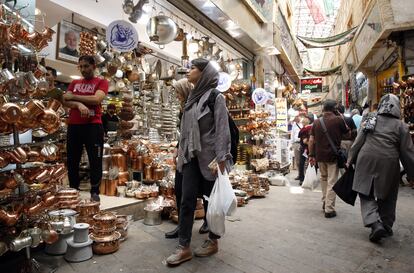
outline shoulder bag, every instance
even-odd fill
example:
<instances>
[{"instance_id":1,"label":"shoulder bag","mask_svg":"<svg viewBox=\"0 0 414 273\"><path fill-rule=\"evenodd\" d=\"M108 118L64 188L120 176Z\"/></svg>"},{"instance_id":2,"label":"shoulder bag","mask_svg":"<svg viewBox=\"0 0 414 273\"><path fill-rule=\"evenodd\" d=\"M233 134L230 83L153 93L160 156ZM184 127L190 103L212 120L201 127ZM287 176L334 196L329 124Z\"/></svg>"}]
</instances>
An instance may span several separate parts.
<instances>
[{"instance_id":1,"label":"shoulder bag","mask_svg":"<svg viewBox=\"0 0 414 273\"><path fill-rule=\"evenodd\" d=\"M347 160L347 154L345 149L339 148L336 147L328 132L325 124L322 117L319 119L324 133L328 139L328 140L333 151L335 155L337 160L337 164L339 168L345 168Z\"/></svg>"}]
</instances>

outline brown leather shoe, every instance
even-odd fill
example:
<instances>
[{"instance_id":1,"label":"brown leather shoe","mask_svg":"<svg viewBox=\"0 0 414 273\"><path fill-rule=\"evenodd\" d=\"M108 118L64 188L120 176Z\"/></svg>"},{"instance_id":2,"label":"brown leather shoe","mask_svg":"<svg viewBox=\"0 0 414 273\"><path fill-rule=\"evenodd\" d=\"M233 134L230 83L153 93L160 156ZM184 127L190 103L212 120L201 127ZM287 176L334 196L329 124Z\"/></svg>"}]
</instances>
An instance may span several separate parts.
<instances>
[{"instance_id":1,"label":"brown leather shoe","mask_svg":"<svg viewBox=\"0 0 414 273\"><path fill-rule=\"evenodd\" d=\"M217 240L207 239L203 244L194 251L195 256L200 257L207 257L212 255L218 252L218 244Z\"/></svg>"},{"instance_id":2,"label":"brown leather shoe","mask_svg":"<svg viewBox=\"0 0 414 273\"><path fill-rule=\"evenodd\" d=\"M174 253L169 256L166 260L167 264L173 266L179 265L180 264L184 262L192 259L192 254L191 250L189 246L186 247L179 245L176 249Z\"/></svg>"}]
</instances>

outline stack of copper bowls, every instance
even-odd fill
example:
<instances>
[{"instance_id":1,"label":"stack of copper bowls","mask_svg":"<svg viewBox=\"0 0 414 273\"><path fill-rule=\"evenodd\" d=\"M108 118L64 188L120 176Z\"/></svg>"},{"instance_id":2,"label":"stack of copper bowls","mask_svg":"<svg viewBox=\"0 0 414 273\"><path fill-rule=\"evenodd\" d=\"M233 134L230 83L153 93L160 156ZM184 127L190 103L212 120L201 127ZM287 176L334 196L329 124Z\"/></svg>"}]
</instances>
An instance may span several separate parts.
<instances>
[{"instance_id":1,"label":"stack of copper bowls","mask_svg":"<svg viewBox=\"0 0 414 273\"><path fill-rule=\"evenodd\" d=\"M100 211L99 207L100 203L98 202L87 201L83 201L76 206L76 210L79 214L76 219L77 223L87 223L92 227L94 223L94 221L93 216L99 213Z\"/></svg>"},{"instance_id":2,"label":"stack of copper bowls","mask_svg":"<svg viewBox=\"0 0 414 273\"><path fill-rule=\"evenodd\" d=\"M79 195L79 191L75 189L71 188L67 188L59 190L57 194L58 208L63 209L75 209L78 204L79 204L80 200Z\"/></svg>"},{"instance_id":3,"label":"stack of copper bowls","mask_svg":"<svg viewBox=\"0 0 414 273\"><path fill-rule=\"evenodd\" d=\"M102 212L93 216L94 224L92 233L90 237L94 242L92 246L94 254L109 254L115 252L119 249L121 234L117 230L117 216L110 212Z\"/></svg>"}]
</instances>

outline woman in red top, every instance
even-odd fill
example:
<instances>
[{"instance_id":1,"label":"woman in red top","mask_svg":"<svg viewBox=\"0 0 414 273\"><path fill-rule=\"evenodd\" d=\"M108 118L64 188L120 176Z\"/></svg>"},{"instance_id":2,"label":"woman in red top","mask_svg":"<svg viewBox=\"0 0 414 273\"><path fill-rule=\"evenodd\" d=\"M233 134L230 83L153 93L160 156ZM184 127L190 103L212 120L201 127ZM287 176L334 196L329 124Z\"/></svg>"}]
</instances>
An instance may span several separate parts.
<instances>
[{"instance_id":1,"label":"woman in red top","mask_svg":"<svg viewBox=\"0 0 414 273\"><path fill-rule=\"evenodd\" d=\"M94 57L90 56L81 56L79 59L79 68L82 75L83 79L72 81L63 97L64 101L64 105L70 108L67 135L67 159L68 175L70 187L78 189L80 184L79 171L79 166L83 149L85 146L88 156L90 172L91 194L92 201L100 201L99 194L99 188L102 176L102 154L104 139L104 132L101 119L102 113L101 103L107 94L108 90L108 81L94 76L94 71L96 67Z\"/></svg>"}]
</instances>

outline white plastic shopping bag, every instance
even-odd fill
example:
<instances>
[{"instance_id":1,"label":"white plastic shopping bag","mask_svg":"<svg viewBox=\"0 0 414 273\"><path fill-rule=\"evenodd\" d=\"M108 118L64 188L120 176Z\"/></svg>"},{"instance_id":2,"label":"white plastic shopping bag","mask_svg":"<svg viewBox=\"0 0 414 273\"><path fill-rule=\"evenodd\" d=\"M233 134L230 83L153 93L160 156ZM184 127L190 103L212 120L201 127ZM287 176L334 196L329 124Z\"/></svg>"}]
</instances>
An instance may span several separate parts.
<instances>
[{"instance_id":1,"label":"white plastic shopping bag","mask_svg":"<svg viewBox=\"0 0 414 273\"><path fill-rule=\"evenodd\" d=\"M218 175L211 193L208 199L208 208L206 216L210 231L217 235L222 236L225 232L225 216L230 215L234 213L237 207L237 199L232 188L228 175L226 170L223 175L219 169Z\"/></svg>"},{"instance_id":2,"label":"white plastic shopping bag","mask_svg":"<svg viewBox=\"0 0 414 273\"><path fill-rule=\"evenodd\" d=\"M319 179L317 175L315 166L313 166L309 165L306 171L304 180L302 186L302 188L313 190L314 189L318 186L319 182Z\"/></svg>"}]
</instances>

